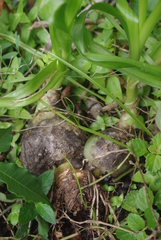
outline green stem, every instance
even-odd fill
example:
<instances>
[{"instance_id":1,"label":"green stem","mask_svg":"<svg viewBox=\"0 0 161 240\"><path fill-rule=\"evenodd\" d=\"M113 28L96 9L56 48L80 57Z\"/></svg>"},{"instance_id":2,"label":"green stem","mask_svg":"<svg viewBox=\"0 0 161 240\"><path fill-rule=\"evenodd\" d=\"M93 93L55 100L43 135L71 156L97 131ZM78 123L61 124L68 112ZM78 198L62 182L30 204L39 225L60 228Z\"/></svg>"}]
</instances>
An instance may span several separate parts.
<instances>
[{"instance_id":1,"label":"green stem","mask_svg":"<svg viewBox=\"0 0 161 240\"><path fill-rule=\"evenodd\" d=\"M147 8L147 0L139 0L139 32L141 32L142 27L146 20Z\"/></svg>"},{"instance_id":2,"label":"green stem","mask_svg":"<svg viewBox=\"0 0 161 240\"><path fill-rule=\"evenodd\" d=\"M19 42L19 47L23 48L25 50L30 53L39 58L42 58L43 54L44 53L40 53L42 52L36 50L20 41ZM4 38L4 39L9 41L14 44L16 44L16 39L13 37L9 35L2 33L0 33L0 38Z\"/></svg>"},{"instance_id":3,"label":"green stem","mask_svg":"<svg viewBox=\"0 0 161 240\"><path fill-rule=\"evenodd\" d=\"M138 91L137 87L138 81L133 79L129 78L127 83L126 96L126 105L128 108L129 109L133 108L134 106L134 102L135 104L138 95Z\"/></svg>"},{"instance_id":4,"label":"green stem","mask_svg":"<svg viewBox=\"0 0 161 240\"><path fill-rule=\"evenodd\" d=\"M159 20L161 16L161 1L159 1L157 5L156 5L154 9L151 13L147 19L144 23L141 30L140 35L139 43L140 49L141 51L142 49L143 48L146 41L156 24ZM143 0L139 0L141 1Z\"/></svg>"}]
</instances>

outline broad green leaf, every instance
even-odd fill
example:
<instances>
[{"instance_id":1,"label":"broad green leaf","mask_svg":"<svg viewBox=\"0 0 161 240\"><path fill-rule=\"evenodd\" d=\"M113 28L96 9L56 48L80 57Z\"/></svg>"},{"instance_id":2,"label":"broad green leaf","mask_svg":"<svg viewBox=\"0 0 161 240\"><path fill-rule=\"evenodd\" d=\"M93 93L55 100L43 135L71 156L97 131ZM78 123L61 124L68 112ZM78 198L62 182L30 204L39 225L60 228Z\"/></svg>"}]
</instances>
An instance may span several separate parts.
<instances>
[{"instance_id":1,"label":"broad green leaf","mask_svg":"<svg viewBox=\"0 0 161 240\"><path fill-rule=\"evenodd\" d=\"M96 65L94 63L91 65L90 72L91 72L95 74L97 73L100 74L106 74L110 72L111 71L107 68L106 68Z\"/></svg>"},{"instance_id":2,"label":"broad green leaf","mask_svg":"<svg viewBox=\"0 0 161 240\"><path fill-rule=\"evenodd\" d=\"M8 110L8 115L11 117L21 119L32 119L32 116L31 115L26 109L22 108L15 108L17 109Z\"/></svg>"},{"instance_id":3,"label":"broad green leaf","mask_svg":"<svg viewBox=\"0 0 161 240\"><path fill-rule=\"evenodd\" d=\"M103 116L104 121L106 125L106 127L109 127L114 125L119 122L119 119L115 117L108 117L104 118Z\"/></svg>"},{"instance_id":4,"label":"broad green leaf","mask_svg":"<svg viewBox=\"0 0 161 240\"><path fill-rule=\"evenodd\" d=\"M161 170L161 157L160 155L156 155L152 153L149 153L146 157L146 161L145 166L149 172L150 171L151 173L155 173L160 170Z\"/></svg>"},{"instance_id":5,"label":"broad green leaf","mask_svg":"<svg viewBox=\"0 0 161 240\"><path fill-rule=\"evenodd\" d=\"M144 213L144 216L147 221L147 225L149 230L157 228L155 227L157 226L153 216L150 208L147 208ZM155 210L154 209L154 213L157 219L159 219L159 213Z\"/></svg>"},{"instance_id":6,"label":"broad green leaf","mask_svg":"<svg viewBox=\"0 0 161 240\"><path fill-rule=\"evenodd\" d=\"M154 181L152 180L156 177L154 176L149 172L145 172L147 173L143 174L144 179L146 183L150 183L152 181ZM143 181L140 171L137 171L134 175L132 179L132 181L137 182L143 183Z\"/></svg>"},{"instance_id":7,"label":"broad green leaf","mask_svg":"<svg viewBox=\"0 0 161 240\"><path fill-rule=\"evenodd\" d=\"M113 48L112 46L113 40L113 29L109 30L104 29L94 40L96 42L102 46L108 49Z\"/></svg>"},{"instance_id":8,"label":"broad green leaf","mask_svg":"<svg viewBox=\"0 0 161 240\"><path fill-rule=\"evenodd\" d=\"M6 129L12 126L12 123L8 122L0 122L0 129Z\"/></svg>"},{"instance_id":9,"label":"broad green leaf","mask_svg":"<svg viewBox=\"0 0 161 240\"><path fill-rule=\"evenodd\" d=\"M145 187L142 187L139 191L137 195L136 200L137 208L141 210L141 211L145 211L149 206L148 198L146 192ZM150 198L151 203L153 204L154 198L154 197L152 192L149 188L148 191Z\"/></svg>"},{"instance_id":10,"label":"broad green leaf","mask_svg":"<svg viewBox=\"0 0 161 240\"><path fill-rule=\"evenodd\" d=\"M149 185L149 188L153 191L158 191L161 187L161 176L160 178L157 174L153 174L157 176L154 176L152 180Z\"/></svg>"},{"instance_id":11,"label":"broad green leaf","mask_svg":"<svg viewBox=\"0 0 161 240\"><path fill-rule=\"evenodd\" d=\"M15 213L19 213L20 211L20 205L16 203L12 206L12 211L10 212Z\"/></svg>"},{"instance_id":12,"label":"broad green leaf","mask_svg":"<svg viewBox=\"0 0 161 240\"><path fill-rule=\"evenodd\" d=\"M42 218L46 221L53 224L56 224L55 214L53 210L49 205L41 203L42 202L39 202L35 204L36 208L37 211Z\"/></svg>"},{"instance_id":13,"label":"broad green leaf","mask_svg":"<svg viewBox=\"0 0 161 240\"><path fill-rule=\"evenodd\" d=\"M38 14L38 5L35 5L30 11L28 14L28 17L31 22L32 20L33 22L34 18L35 20Z\"/></svg>"},{"instance_id":14,"label":"broad green leaf","mask_svg":"<svg viewBox=\"0 0 161 240\"><path fill-rule=\"evenodd\" d=\"M25 234L26 232L27 234L28 229L28 225L30 224L26 223L28 224L20 225L20 226L16 233L15 237L19 239L19 238L22 239L23 239L23 238Z\"/></svg>"},{"instance_id":15,"label":"broad green leaf","mask_svg":"<svg viewBox=\"0 0 161 240\"><path fill-rule=\"evenodd\" d=\"M71 64L77 68L82 70L82 71L86 73L90 69L91 65L91 63L90 62L86 60L81 57L78 57L72 61Z\"/></svg>"},{"instance_id":16,"label":"broad green leaf","mask_svg":"<svg viewBox=\"0 0 161 240\"><path fill-rule=\"evenodd\" d=\"M17 225L19 216L20 209L20 205L16 203L12 206L12 209L7 218L8 222L9 220L13 226Z\"/></svg>"},{"instance_id":17,"label":"broad green leaf","mask_svg":"<svg viewBox=\"0 0 161 240\"><path fill-rule=\"evenodd\" d=\"M23 225L24 224L28 223L28 222L33 220L36 216L37 213L35 207L34 203L24 203L21 208L20 210L19 219L19 223Z\"/></svg>"},{"instance_id":18,"label":"broad green leaf","mask_svg":"<svg viewBox=\"0 0 161 240\"><path fill-rule=\"evenodd\" d=\"M121 196L114 196L111 198L110 199L111 206L116 206L117 208L120 207L123 201L123 194L119 195Z\"/></svg>"},{"instance_id":19,"label":"broad green leaf","mask_svg":"<svg viewBox=\"0 0 161 240\"><path fill-rule=\"evenodd\" d=\"M139 240L145 240L148 236L145 231L143 233L142 231L140 232L136 235L136 239Z\"/></svg>"},{"instance_id":20,"label":"broad green leaf","mask_svg":"<svg viewBox=\"0 0 161 240\"><path fill-rule=\"evenodd\" d=\"M158 133L158 134L154 136L153 141L153 145L149 146L149 148L148 148L151 153L157 154L161 154L161 132Z\"/></svg>"},{"instance_id":21,"label":"broad green leaf","mask_svg":"<svg viewBox=\"0 0 161 240\"><path fill-rule=\"evenodd\" d=\"M159 189L155 195L154 201L155 207L156 205L159 209L160 211L161 209L161 189Z\"/></svg>"},{"instance_id":22,"label":"broad green leaf","mask_svg":"<svg viewBox=\"0 0 161 240\"><path fill-rule=\"evenodd\" d=\"M93 122L90 126L90 130L91 129L95 131L97 131L101 129L102 130L106 129L105 128L105 124L104 123L102 124L96 121L97 122Z\"/></svg>"},{"instance_id":23,"label":"broad green leaf","mask_svg":"<svg viewBox=\"0 0 161 240\"><path fill-rule=\"evenodd\" d=\"M18 223L19 214L15 213L12 213L12 212L8 215L7 220L10 221L13 226L16 226Z\"/></svg>"},{"instance_id":24,"label":"broad green leaf","mask_svg":"<svg viewBox=\"0 0 161 240\"><path fill-rule=\"evenodd\" d=\"M141 218L138 214L130 213L127 218L127 222L129 227L130 227L132 231L137 231L141 230L145 227L145 223L143 219L144 218Z\"/></svg>"},{"instance_id":25,"label":"broad green leaf","mask_svg":"<svg viewBox=\"0 0 161 240\"><path fill-rule=\"evenodd\" d=\"M127 144L131 150L131 153L133 153L133 149L137 157L139 157L143 156L148 152L147 147L147 145L145 141L139 138L134 139L130 140ZM131 144L133 148L132 150L131 148Z\"/></svg>"},{"instance_id":26,"label":"broad green leaf","mask_svg":"<svg viewBox=\"0 0 161 240\"><path fill-rule=\"evenodd\" d=\"M119 79L117 77L113 76L114 77L110 77L107 82L107 85L109 92L110 90L113 95L121 100L122 100L122 91Z\"/></svg>"},{"instance_id":27,"label":"broad green leaf","mask_svg":"<svg viewBox=\"0 0 161 240\"><path fill-rule=\"evenodd\" d=\"M49 200L42 191L37 179L36 178L36 177L31 174L27 169L21 168L16 165L12 163L2 163L4 162L0 163L0 181L4 182L7 186L8 190L12 193L14 193L18 196L17 197L25 199L28 202L40 202L44 203L49 204Z\"/></svg>"},{"instance_id":28,"label":"broad green leaf","mask_svg":"<svg viewBox=\"0 0 161 240\"><path fill-rule=\"evenodd\" d=\"M48 235L49 227L47 222L42 218L38 215L37 217L38 225L38 232L39 234L42 238L42 240L48 240Z\"/></svg>"},{"instance_id":29,"label":"broad green leaf","mask_svg":"<svg viewBox=\"0 0 161 240\"><path fill-rule=\"evenodd\" d=\"M17 52L13 51L15 52L10 52L6 54L5 53L2 57L2 59L11 59L18 55L18 52Z\"/></svg>"},{"instance_id":30,"label":"broad green leaf","mask_svg":"<svg viewBox=\"0 0 161 240\"><path fill-rule=\"evenodd\" d=\"M11 144L12 138L12 127L10 127L6 129L0 129L0 152L7 152L5 151L9 150Z\"/></svg>"},{"instance_id":31,"label":"broad green leaf","mask_svg":"<svg viewBox=\"0 0 161 240\"><path fill-rule=\"evenodd\" d=\"M129 212L136 213L137 213L137 209L134 207L130 205L125 202L122 207L123 209Z\"/></svg>"},{"instance_id":32,"label":"broad green leaf","mask_svg":"<svg viewBox=\"0 0 161 240\"><path fill-rule=\"evenodd\" d=\"M41 188L45 195L47 195L49 190L50 190L52 184L54 179L54 170L49 170L43 173L38 177L38 181L41 187Z\"/></svg>"},{"instance_id":33,"label":"broad green leaf","mask_svg":"<svg viewBox=\"0 0 161 240\"><path fill-rule=\"evenodd\" d=\"M125 200L125 201L122 206L123 208L124 209L128 211L130 211L134 213L137 213L137 205L136 200L138 192L138 190L134 190L134 191L129 192Z\"/></svg>"},{"instance_id":34,"label":"broad green leaf","mask_svg":"<svg viewBox=\"0 0 161 240\"><path fill-rule=\"evenodd\" d=\"M96 131L100 129L103 131L104 129L105 131L105 124L103 118L98 115L96 117L96 122L93 122L90 126L90 128Z\"/></svg>"},{"instance_id":35,"label":"broad green leaf","mask_svg":"<svg viewBox=\"0 0 161 240\"><path fill-rule=\"evenodd\" d=\"M129 240L136 240L136 235L134 234L129 233L125 231L118 229L116 231L116 235L119 240L126 240L124 239Z\"/></svg>"}]
</instances>

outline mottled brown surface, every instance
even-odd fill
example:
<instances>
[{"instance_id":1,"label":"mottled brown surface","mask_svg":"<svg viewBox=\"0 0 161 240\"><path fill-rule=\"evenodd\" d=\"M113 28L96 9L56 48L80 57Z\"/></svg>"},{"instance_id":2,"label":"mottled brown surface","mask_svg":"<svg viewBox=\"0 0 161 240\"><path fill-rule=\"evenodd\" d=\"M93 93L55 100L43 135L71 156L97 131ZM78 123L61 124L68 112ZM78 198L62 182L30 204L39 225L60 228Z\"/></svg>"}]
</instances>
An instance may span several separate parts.
<instances>
[{"instance_id":1,"label":"mottled brown surface","mask_svg":"<svg viewBox=\"0 0 161 240\"><path fill-rule=\"evenodd\" d=\"M81 162L82 158L82 151L83 151L82 147L84 144L86 136L79 128L65 121L58 116L54 116L54 117L40 121L35 127L35 123L30 125L28 130L23 134L21 147L21 151L22 165L26 168L32 173L37 176L45 171L50 168L54 168L63 162L64 156L70 159L75 167L80 167Z\"/></svg>"},{"instance_id":2,"label":"mottled brown surface","mask_svg":"<svg viewBox=\"0 0 161 240\"><path fill-rule=\"evenodd\" d=\"M89 144L91 140L93 142L92 143L88 149L89 150L84 152L85 157L88 159L90 168L91 167L98 168L101 174L104 174L112 171L116 169L116 168L126 157L128 153L127 150L112 142L108 140L98 136L93 136L88 139L88 140L86 144ZM102 132L104 134L120 142L125 144L129 139L126 133L115 129L110 128ZM114 175L116 175L120 174L120 171L114 173ZM127 168L125 167L126 168L122 170L124 170Z\"/></svg>"}]
</instances>

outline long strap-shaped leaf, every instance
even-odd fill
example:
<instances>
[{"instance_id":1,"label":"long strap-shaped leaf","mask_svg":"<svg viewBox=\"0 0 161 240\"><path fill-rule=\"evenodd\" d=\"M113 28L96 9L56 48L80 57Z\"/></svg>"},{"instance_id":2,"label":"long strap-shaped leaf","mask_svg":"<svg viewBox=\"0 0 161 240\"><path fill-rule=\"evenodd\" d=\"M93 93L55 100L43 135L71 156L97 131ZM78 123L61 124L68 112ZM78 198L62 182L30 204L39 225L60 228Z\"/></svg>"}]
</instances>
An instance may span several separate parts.
<instances>
[{"instance_id":1,"label":"long strap-shaped leaf","mask_svg":"<svg viewBox=\"0 0 161 240\"><path fill-rule=\"evenodd\" d=\"M71 64L67 62L63 59L59 57L52 53L48 53L52 56L53 56L61 62L65 64L67 66L72 69L79 74L89 81L95 85L103 91L108 95L115 101L119 104L118 105L122 107L136 122L138 122L149 136L153 136L152 134L142 123L130 110L115 97L108 89L109 88L103 88L102 85L100 85L98 81L92 78L79 69L75 67ZM68 78L69 80L71 79L69 78Z\"/></svg>"},{"instance_id":2,"label":"long strap-shaped leaf","mask_svg":"<svg viewBox=\"0 0 161 240\"><path fill-rule=\"evenodd\" d=\"M57 83L62 80L64 75L66 71L62 72L56 70L53 74L50 75L48 79L44 78L47 80L47 83L44 85L45 86L38 91L37 91L31 95L25 98L19 98L19 95L18 95L14 97L8 97L7 95L4 97L0 98L0 105L1 107L5 107L11 109L13 108L26 106L30 104L34 103L44 95L47 91L55 86L56 86Z\"/></svg>"},{"instance_id":3,"label":"long strap-shaped leaf","mask_svg":"<svg viewBox=\"0 0 161 240\"><path fill-rule=\"evenodd\" d=\"M153 66L130 59L121 58L116 56L115 56L106 49L98 44L93 42L92 36L91 38L90 36L90 32L84 27L84 23L87 12L85 12L79 16L76 20L73 27L73 39L77 49L83 57L101 66L109 68L118 69L123 73L130 74L131 77L145 83L154 87L161 87L161 68L157 66ZM104 12L105 11L112 15L116 14L123 26L126 31L124 31L128 34L128 30L127 26L120 16L117 11L111 9L111 8L108 4L98 3L100 4L95 4L90 8L92 9L96 9L100 10ZM138 70L135 73L134 68ZM143 78L143 72L145 77L147 78ZM88 52L86 52L86 47L88 50Z\"/></svg>"},{"instance_id":4,"label":"long strap-shaped leaf","mask_svg":"<svg viewBox=\"0 0 161 240\"><path fill-rule=\"evenodd\" d=\"M4 97L11 97L22 98L26 97L30 95L39 89L39 88L43 83L43 82L49 78L52 73L56 70L56 61L52 61L50 64L43 69L34 77L24 85L23 86L8 94Z\"/></svg>"},{"instance_id":5,"label":"long strap-shaped leaf","mask_svg":"<svg viewBox=\"0 0 161 240\"><path fill-rule=\"evenodd\" d=\"M22 198L29 202L40 202L48 204L50 204L49 200L43 192L35 176L32 175L27 169L21 168L16 165L13 163L7 163L1 162L0 165L0 181L5 183L7 186L8 190L12 193L16 194L17 197Z\"/></svg>"}]
</instances>

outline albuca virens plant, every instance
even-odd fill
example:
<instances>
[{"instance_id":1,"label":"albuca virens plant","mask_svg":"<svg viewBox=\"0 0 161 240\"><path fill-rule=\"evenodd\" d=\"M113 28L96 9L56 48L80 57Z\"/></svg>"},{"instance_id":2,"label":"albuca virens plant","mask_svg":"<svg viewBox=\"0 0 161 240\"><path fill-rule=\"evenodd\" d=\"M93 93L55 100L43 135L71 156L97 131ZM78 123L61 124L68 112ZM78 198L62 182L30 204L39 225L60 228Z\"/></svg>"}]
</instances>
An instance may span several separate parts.
<instances>
[{"instance_id":1,"label":"albuca virens plant","mask_svg":"<svg viewBox=\"0 0 161 240\"><path fill-rule=\"evenodd\" d=\"M153 87L161 87L160 74L161 70L159 66L157 66L161 50L160 45L158 45L156 51L150 54L150 58L146 55L146 51L144 48L145 43L161 16L161 1L158 1L156 5L149 15L147 17L147 6L148 2L147 0L137 1L137 9L136 9L137 14L132 10L126 0L118 0L115 8L105 3L98 3L94 4L86 11L79 15L74 24L73 31L73 40L80 54L94 64L104 67L115 69L123 73L122 74L127 76L126 98L125 102L126 110L122 115L120 119L120 126L125 127L128 125L133 125L135 117L137 114L137 108L139 103L138 94L138 82L140 81ZM95 42L94 42L90 33L84 26L84 24L87 12L92 10L101 11L104 15L113 25L117 30L127 41L129 45L129 58L127 58L116 56L107 49ZM111 95L107 86L106 93ZM120 24L115 20L119 20ZM128 111L129 109L133 116Z\"/></svg>"}]
</instances>

